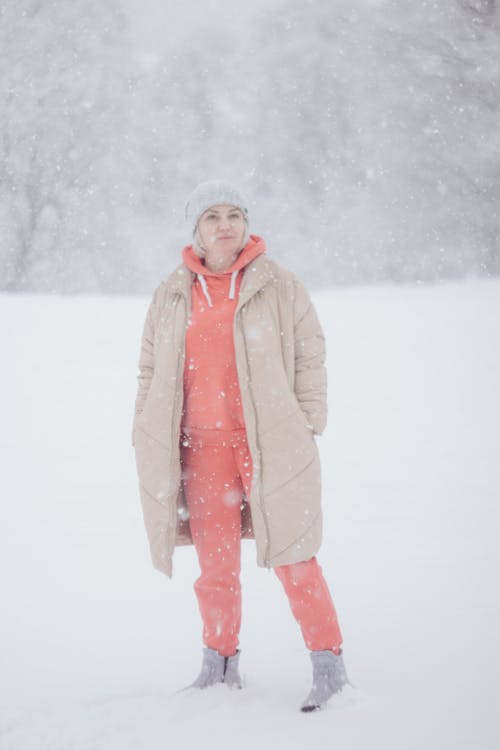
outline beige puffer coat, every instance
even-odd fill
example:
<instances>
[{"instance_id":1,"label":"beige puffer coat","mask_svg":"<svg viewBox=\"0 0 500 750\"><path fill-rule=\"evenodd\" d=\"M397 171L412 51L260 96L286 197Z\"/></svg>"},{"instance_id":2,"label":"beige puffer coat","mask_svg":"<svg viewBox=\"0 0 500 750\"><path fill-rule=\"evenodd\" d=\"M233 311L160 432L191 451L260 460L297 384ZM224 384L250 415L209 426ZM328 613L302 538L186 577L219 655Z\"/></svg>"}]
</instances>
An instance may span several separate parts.
<instances>
[{"instance_id":1,"label":"beige puffer coat","mask_svg":"<svg viewBox=\"0 0 500 750\"><path fill-rule=\"evenodd\" d=\"M309 559L320 548L322 529L320 463L314 435L322 432L326 423L326 378L324 337L314 308L307 292L295 276L261 254L245 267L234 319L235 354L248 442L253 464L251 493L242 513L242 537L255 538L258 564L263 567L273 567ZM192 543L186 504L182 489L179 440L183 400L184 343L194 275L183 263L156 290L149 308L144 328L139 366L140 370L133 433L143 512L154 566L171 578L174 546Z\"/></svg>"}]
</instances>

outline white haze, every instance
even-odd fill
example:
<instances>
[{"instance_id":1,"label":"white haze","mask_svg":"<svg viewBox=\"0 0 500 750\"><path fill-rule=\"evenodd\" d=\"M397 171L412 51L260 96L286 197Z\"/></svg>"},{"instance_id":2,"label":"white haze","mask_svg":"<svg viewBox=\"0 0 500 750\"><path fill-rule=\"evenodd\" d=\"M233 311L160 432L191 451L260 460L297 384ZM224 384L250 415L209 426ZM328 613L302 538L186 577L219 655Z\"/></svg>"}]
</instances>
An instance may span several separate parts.
<instances>
[{"instance_id":1,"label":"white haze","mask_svg":"<svg viewBox=\"0 0 500 750\"><path fill-rule=\"evenodd\" d=\"M311 286L389 281L427 281L499 274L500 268L500 116L500 24L498 3L493 0L446 0L442 2L343 0L322 3L291 0L245 3L162 0L74 0L70 3L6 0L0 11L1 120L2 177L0 184L0 287L7 290L81 292L148 292L177 264L182 246L191 239L182 214L187 195L199 180L220 176L236 182L249 193L252 231L265 237L274 256L285 261Z\"/></svg>"}]
</instances>

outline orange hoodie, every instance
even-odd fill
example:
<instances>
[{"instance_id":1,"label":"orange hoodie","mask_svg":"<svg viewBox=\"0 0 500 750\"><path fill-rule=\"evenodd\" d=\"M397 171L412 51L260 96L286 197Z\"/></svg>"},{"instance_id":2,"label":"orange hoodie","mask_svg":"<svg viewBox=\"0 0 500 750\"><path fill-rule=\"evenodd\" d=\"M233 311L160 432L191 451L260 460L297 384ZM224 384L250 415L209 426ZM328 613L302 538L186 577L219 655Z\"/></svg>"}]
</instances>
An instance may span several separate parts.
<instances>
[{"instance_id":1,"label":"orange hoodie","mask_svg":"<svg viewBox=\"0 0 500 750\"><path fill-rule=\"evenodd\" d=\"M186 331L184 379L184 403L181 429L184 435L197 439L209 438L211 442L223 441L230 438L233 431L245 429L235 358L233 335L233 323L244 267L257 256L265 252L265 244L262 238L251 234L249 240L232 266L222 273L210 272L190 245L185 247L182 254L183 262L196 276L192 284L192 300L191 313Z\"/></svg>"}]
</instances>

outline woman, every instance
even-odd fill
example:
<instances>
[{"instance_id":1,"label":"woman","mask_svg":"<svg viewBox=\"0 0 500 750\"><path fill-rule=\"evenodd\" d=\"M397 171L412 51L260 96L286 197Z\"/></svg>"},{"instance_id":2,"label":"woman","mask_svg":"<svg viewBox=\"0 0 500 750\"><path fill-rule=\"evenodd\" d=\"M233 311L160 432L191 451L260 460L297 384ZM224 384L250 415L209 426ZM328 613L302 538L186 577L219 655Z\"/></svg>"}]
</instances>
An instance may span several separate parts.
<instances>
[{"instance_id":1,"label":"woman","mask_svg":"<svg viewBox=\"0 0 500 750\"><path fill-rule=\"evenodd\" d=\"M342 640L333 603L315 555L321 542L320 465L314 435L322 433L326 422L326 381L324 339L316 313L304 286L288 271L266 257L264 240L249 233L247 201L235 187L223 180L200 183L187 202L186 215L193 233L193 242L182 250L182 263L155 292L145 321L139 367L140 371L133 433L145 522L154 566L171 577L174 546L194 543L201 571L194 585L203 623L203 659L201 671L193 686L201 689L220 682L240 689L238 637L241 619L240 538L255 538L258 566L272 568L282 583L312 659L314 684L301 709L308 712L318 708L347 683L341 648Z\"/></svg>"}]
</instances>

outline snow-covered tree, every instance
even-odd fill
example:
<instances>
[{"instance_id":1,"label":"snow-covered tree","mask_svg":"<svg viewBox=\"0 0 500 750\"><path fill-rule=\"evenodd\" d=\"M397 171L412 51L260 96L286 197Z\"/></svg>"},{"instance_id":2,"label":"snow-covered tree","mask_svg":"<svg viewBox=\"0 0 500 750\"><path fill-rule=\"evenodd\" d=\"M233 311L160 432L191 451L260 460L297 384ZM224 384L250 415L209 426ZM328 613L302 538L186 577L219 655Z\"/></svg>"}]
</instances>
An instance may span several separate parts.
<instances>
[{"instance_id":1,"label":"snow-covered tree","mask_svg":"<svg viewBox=\"0 0 500 750\"><path fill-rule=\"evenodd\" d=\"M291 227L295 236L303 236L308 251L303 260L296 263L313 282L320 266L326 281L431 279L475 273L497 273L500 269L500 219L495 207L500 191L500 33L495 3L422 3L339 1L331 4L286 0L263 26L262 66L269 74L267 106L261 107L262 131L278 135L264 150L260 172L264 181L289 196Z\"/></svg>"},{"instance_id":2,"label":"snow-covered tree","mask_svg":"<svg viewBox=\"0 0 500 750\"><path fill-rule=\"evenodd\" d=\"M116 243L115 208L123 199L122 162L127 159L123 122L126 115L124 103L127 57L124 53L124 17L116 1L101 3L97 0L52 1L24 0L20 3L11 0L1 5L0 28L1 107L0 136L2 178L0 185L1 259L3 270L2 287L8 289L68 290L114 288L113 276L121 271L114 268L110 247Z\"/></svg>"},{"instance_id":3,"label":"snow-covered tree","mask_svg":"<svg viewBox=\"0 0 500 750\"><path fill-rule=\"evenodd\" d=\"M147 291L178 262L180 246L189 238L182 219L183 202L197 181L218 176L236 181L254 197L251 228L267 237L274 256L286 262L310 284L418 280L500 272L500 217L497 208L500 185L500 23L498 3L493 0L402 1L388 0L336 0L328 4L305 0L269 0L242 24L237 13L193 13L196 2L157 1L170 33L161 48L136 52L121 1L6 0L0 7L0 153L0 285L2 289Z\"/></svg>"}]
</instances>

